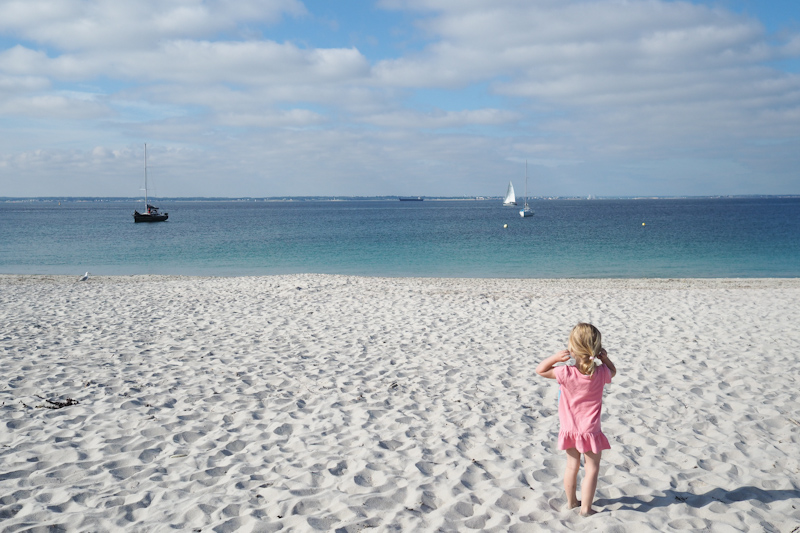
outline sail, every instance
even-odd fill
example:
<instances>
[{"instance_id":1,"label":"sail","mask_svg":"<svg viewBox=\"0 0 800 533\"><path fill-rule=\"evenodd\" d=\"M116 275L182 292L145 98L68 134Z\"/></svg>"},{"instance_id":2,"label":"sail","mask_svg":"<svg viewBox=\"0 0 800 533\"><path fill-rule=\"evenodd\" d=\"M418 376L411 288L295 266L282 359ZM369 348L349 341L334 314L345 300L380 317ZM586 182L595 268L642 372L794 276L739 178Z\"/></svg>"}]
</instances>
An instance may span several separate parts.
<instances>
[{"instance_id":1,"label":"sail","mask_svg":"<svg viewBox=\"0 0 800 533\"><path fill-rule=\"evenodd\" d=\"M516 200L515 193L512 182L509 182L509 184L505 198L503 204L506 205L517 205Z\"/></svg>"}]
</instances>

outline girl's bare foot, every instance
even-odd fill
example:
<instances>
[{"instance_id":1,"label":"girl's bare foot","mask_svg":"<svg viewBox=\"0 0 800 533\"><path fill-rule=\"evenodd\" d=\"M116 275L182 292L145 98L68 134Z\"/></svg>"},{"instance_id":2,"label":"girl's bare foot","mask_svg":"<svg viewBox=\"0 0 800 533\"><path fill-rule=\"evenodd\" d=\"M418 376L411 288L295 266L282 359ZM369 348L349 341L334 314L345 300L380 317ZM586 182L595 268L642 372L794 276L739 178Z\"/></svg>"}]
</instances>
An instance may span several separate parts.
<instances>
[{"instance_id":1,"label":"girl's bare foot","mask_svg":"<svg viewBox=\"0 0 800 533\"><path fill-rule=\"evenodd\" d=\"M584 517L593 515L597 513L598 512L590 508L587 512L581 511L580 515Z\"/></svg>"},{"instance_id":2,"label":"girl's bare foot","mask_svg":"<svg viewBox=\"0 0 800 533\"><path fill-rule=\"evenodd\" d=\"M577 500L575 500L571 502L568 501L567 504L567 509L573 509L579 507L581 507L581 502Z\"/></svg>"}]
</instances>

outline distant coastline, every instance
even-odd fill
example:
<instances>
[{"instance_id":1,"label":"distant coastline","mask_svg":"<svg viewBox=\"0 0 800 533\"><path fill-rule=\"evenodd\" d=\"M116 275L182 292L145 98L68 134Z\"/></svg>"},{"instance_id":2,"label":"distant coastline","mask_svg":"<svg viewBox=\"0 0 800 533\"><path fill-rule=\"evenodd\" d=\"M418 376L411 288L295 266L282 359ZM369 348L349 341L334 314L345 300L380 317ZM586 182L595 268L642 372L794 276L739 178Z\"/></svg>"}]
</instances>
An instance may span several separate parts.
<instances>
[{"instance_id":1,"label":"distant coastline","mask_svg":"<svg viewBox=\"0 0 800 533\"><path fill-rule=\"evenodd\" d=\"M175 202L314 202L373 201L397 201L398 195L389 196L288 196L266 197L158 197L158 201ZM696 199L700 200L717 199L744 199L753 198L768 199L773 198L777 199L784 198L789 199L800 198L800 194L784 194L780 195L724 195L702 196L593 196L589 198L585 196L531 196L529 200L582 200L586 201L607 200L645 200ZM39 202L43 203L66 202L87 202L130 203L141 202L141 197L86 197L80 196L4 197L0 196L0 203L28 203ZM425 201L502 201L502 196L425 196Z\"/></svg>"}]
</instances>

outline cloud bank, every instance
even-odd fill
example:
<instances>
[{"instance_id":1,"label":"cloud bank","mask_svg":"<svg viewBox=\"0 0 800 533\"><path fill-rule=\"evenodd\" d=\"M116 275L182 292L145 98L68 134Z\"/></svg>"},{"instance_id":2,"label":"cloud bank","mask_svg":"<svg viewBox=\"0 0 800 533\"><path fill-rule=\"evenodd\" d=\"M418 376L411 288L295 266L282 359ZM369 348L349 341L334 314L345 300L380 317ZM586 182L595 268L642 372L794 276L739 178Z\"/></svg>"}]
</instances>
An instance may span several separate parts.
<instances>
[{"instance_id":1,"label":"cloud bank","mask_svg":"<svg viewBox=\"0 0 800 533\"><path fill-rule=\"evenodd\" d=\"M500 195L509 179L521 177L523 160L531 161L535 195L585 195L771 194L800 193L800 75L785 66L800 58L800 35L787 30L771 35L758 19L702 4L655 0L382 0L374 8L396 20L394 28L378 36L379 50L340 44L354 18L371 15L343 7L336 25L317 16L311 8L296 0L242 0L238 2L173 0L121 3L102 0L0 0L0 175L5 195L137 195L142 143L146 141L163 196L383 195L387 194Z\"/></svg>"}]
</instances>

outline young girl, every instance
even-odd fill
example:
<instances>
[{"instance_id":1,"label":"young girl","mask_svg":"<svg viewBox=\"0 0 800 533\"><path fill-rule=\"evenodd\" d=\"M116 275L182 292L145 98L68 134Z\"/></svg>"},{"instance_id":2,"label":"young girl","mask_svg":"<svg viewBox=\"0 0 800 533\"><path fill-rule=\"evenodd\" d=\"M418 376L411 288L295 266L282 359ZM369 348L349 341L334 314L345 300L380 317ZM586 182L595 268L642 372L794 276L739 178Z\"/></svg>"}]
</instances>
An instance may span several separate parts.
<instances>
[{"instance_id":1,"label":"young girl","mask_svg":"<svg viewBox=\"0 0 800 533\"><path fill-rule=\"evenodd\" d=\"M586 516L593 514L592 504L596 488L602 451L611 447L601 428L601 414L603 387L616 375L616 369L601 344L601 334L592 324L580 323L573 328L569 338L568 350L560 351L541 362L536 369L537 374L550 379L556 379L560 385L559 412L560 429L558 441L559 449L566 450L567 462L564 479L568 508L581 507L581 515ZM582 485L582 503L576 497L577 474L580 468L581 454L585 457L585 473ZM553 366L557 363L564 363L570 360L570 356L575 357L575 365Z\"/></svg>"}]
</instances>

